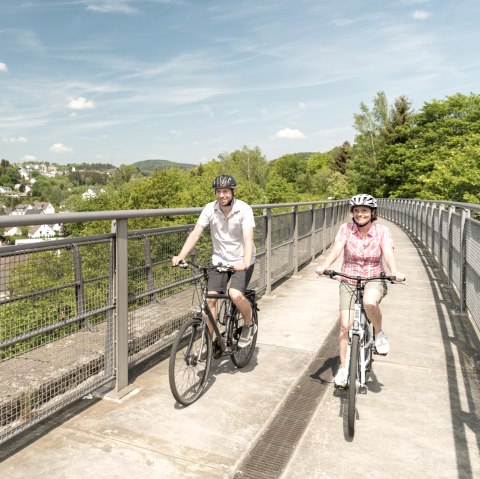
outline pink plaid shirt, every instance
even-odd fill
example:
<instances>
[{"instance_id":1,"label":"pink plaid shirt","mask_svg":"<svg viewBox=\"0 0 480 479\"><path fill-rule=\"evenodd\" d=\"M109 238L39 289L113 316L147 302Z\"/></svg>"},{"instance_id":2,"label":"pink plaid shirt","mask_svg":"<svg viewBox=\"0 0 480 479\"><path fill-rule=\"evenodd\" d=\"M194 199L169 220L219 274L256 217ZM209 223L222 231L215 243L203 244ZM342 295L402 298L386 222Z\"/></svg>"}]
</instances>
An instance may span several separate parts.
<instances>
[{"instance_id":1,"label":"pink plaid shirt","mask_svg":"<svg viewBox=\"0 0 480 479\"><path fill-rule=\"evenodd\" d=\"M383 225L372 223L371 227L366 235L362 237L359 232L357 225L354 222L342 224L336 236L335 241L343 243L344 247L343 261L341 271L345 274L356 276L362 276L366 277L377 276L384 271L382 258L383 256L382 248L388 245L393 248L393 240L389 228ZM347 281L354 284L354 280Z\"/></svg>"}]
</instances>

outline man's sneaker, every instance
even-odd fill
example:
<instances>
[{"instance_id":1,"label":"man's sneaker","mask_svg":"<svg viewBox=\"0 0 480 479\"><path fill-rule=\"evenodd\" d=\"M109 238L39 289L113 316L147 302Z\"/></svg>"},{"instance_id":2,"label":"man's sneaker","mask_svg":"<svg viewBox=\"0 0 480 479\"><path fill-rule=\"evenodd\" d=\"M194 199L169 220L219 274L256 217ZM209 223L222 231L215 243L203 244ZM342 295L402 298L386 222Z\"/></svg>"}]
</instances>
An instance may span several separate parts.
<instances>
[{"instance_id":1,"label":"man's sneaker","mask_svg":"<svg viewBox=\"0 0 480 479\"><path fill-rule=\"evenodd\" d=\"M383 332L382 330L380 333L376 334L375 343L375 347L377 354L384 355L388 354L390 350L390 346L388 340L388 339Z\"/></svg>"},{"instance_id":2,"label":"man's sneaker","mask_svg":"<svg viewBox=\"0 0 480 479\"><path fill-rule=\"evenodd\" d=\"M335 387L341 388L345 388L347 386L348 374L347 368L343 367L340 367L335 377L334 381Z\"/></svg>"},{"instance_id":3,"label":"man's sneaker","mask_svg":"<svg viewBox=\"0 0 480 479\"><path fill-rule=\"evenodd\" d=\"M253 323L250 325L243 325L241 335L238 342L238 347L240 348L244 348L250 345L251 344L257 328L255 324Z\"/></svg>"}]
</instances>

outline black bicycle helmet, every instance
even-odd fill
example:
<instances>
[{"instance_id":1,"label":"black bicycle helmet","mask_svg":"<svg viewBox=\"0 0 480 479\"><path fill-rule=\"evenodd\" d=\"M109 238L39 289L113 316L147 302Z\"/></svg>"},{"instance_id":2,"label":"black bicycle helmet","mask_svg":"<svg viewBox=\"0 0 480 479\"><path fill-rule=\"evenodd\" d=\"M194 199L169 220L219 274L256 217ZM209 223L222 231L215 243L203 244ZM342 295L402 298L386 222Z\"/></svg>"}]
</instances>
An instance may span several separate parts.
<instances>
[{"instance_id":1,"label":"black bicycle helmet","mask_svg":"<svg viewBox=\"0 0 480 479\"><path fill-rule=\"evenodd\" d=\"M232 176L228 175L220 175L215 178L215 179L212 184L213 189L224 188L229 188L234 189L237 185L236 181Z\"/></svg>"}]
</instances>

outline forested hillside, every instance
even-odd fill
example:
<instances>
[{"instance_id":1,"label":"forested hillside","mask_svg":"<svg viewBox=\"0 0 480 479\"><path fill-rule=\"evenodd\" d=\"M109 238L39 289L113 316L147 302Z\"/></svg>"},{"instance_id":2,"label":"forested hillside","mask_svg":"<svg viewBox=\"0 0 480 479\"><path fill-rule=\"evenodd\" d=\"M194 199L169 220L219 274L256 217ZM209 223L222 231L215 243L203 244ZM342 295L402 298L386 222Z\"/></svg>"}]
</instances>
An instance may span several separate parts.
<instances>
[{"instance_id":1,"label":"forested hillside","mask_svg":"<svg viewBox=\"0 0 480 479\"><path fill-rule=\"evenodd\" d=\"M192 169L196 166L192 164L180 163L176 163L171 161L159 159L152 159L150 160L139 161L132 164L131 165L139 170L140 172L149 174L155 171L175 167L188 170Z\"/></svg>"},{"instance_id":2,"label":"forested hillside","mask_svg":"<svg viewBox=\"0 0 480 479\"><path fill-rule=\"evenodd\" d=\"M190 168L172 163L167 168L157 169L147 176L139 171L141 164L123 165L111 172L75 172L57 179L39 179L32 190L32 198L52 202L57 205L64 201L67 209L78 211L189 207L202 206L213 198L211 183L216 174L225 173L233 175L238 183L237 196L252 204L279 203L345 198L362 191L380 197L402 197L480 203L480 94L456 94L445 99L428 102L417 112L413 111L408 97L402 96L389 102L383 92L378 92L370 105L362 103L353 118L356 134L353 144L346 142L326 152L299 153L286 155L269 162L259 148L246 146L239 150L224 153L204 164ZM84 201L81 196L81 187L92 181L101 185L104 193ZM66 232L72 234L82 234L99 231L98 225L70 225ZM5 161L0 172L6 180L17 173ZM138 222L139 227L172 223L170 219L156 220ZM72 192L71 184L79 189Z\"/></svg>"}]
</instances>

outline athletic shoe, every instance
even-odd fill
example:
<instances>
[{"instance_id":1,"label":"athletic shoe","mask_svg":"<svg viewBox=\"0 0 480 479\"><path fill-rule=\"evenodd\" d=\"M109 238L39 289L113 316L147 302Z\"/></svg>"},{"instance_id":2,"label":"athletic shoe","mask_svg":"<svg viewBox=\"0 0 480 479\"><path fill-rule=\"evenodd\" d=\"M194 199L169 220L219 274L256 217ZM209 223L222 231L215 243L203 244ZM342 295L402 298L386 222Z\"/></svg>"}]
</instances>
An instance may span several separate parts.
<instances>
[{"instance_id":1,"label":"athletic shoe","mask_svg":"<svg viewBox=\"0 0 480 479\"><path fill-rule=\"evenodd\" d=\"M238 347L240 348L244 348L248 346L252 343L253 338L257 329L256 325L253 322L252 324L243 326L242 329L241 335L238 342Z\"/></svg>"},{"instance_id":2,"label":"athletic shoe","mask_svg":"<svg viewBox=\"0 0 480 479\"><path fill-rule=\"evenodd\" d=\"M376 334L375 343L375 348L377 353L381 355L386 355L390 350L390 346L388 340L388 339L383 332L382 330L380 333Z\"/></svg>"},{"instance_id":3,"label":"athletic shoe","mask_svg":"<svg viewBox=\"0 0 480 479\"><path fill-rule=\"evenodd\" d=\"M335 387L341 388L345 388L347 386L348 374L347 368L343 367L340 367L335 377L334 381Z\"/></svg>"}]
</instances>

